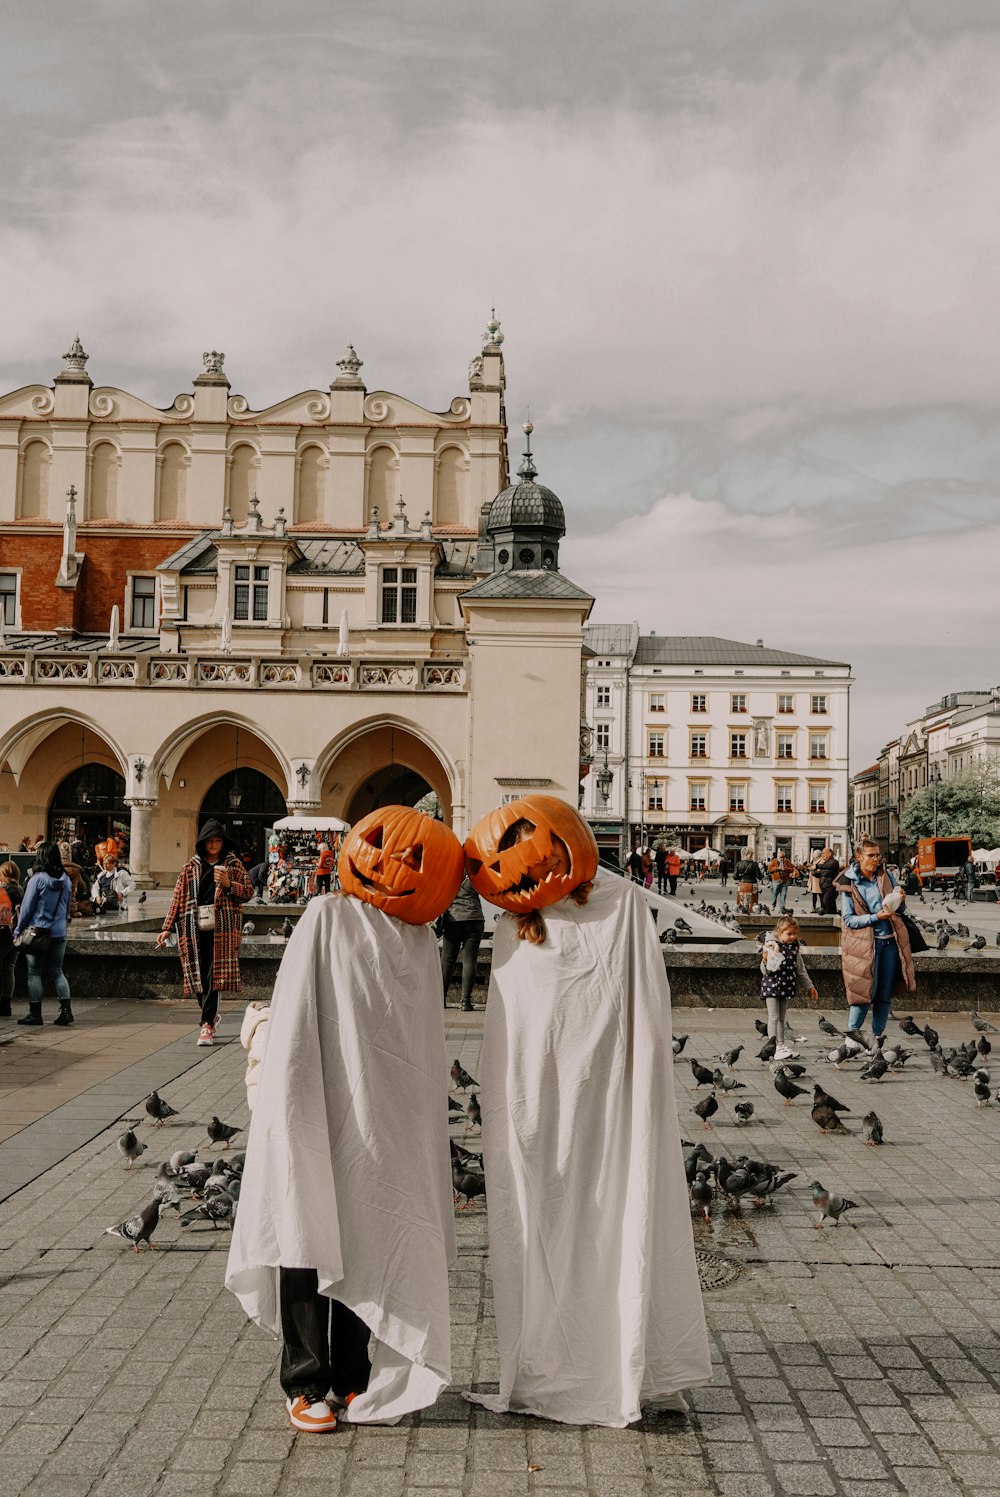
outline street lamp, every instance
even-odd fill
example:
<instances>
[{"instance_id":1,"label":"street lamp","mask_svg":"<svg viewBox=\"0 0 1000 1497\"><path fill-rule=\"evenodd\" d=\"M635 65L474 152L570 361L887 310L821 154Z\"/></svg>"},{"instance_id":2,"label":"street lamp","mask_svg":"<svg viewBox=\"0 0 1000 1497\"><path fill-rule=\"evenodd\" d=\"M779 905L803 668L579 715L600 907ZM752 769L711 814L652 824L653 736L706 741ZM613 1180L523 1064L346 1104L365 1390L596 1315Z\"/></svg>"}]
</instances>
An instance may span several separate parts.
<instances>
[{"instance_id":1,"label":"street lamp","mask_svg":"<svg viewBox=\"0 0 1000 1497\"><path fill-rule=\"evenodd\" d=\"M609 801L610 791L614 776L609 764L608 752L605 748L603 763L596 776L596 782L602 805L606 808Z\"/></svg>"},{"instance_id":2,"label":"street lamp","mask_svg":"<svg viewBox=\"0 0 1000 1497\"><path fill-rule=\"evenodd\" d=\"M239 735L237 726L236 730L234 779L228 793L228 803L231 810L235 811L240 808L243 796L242 788L238 779L239 757Z\"/></svg>"}]
</instances>

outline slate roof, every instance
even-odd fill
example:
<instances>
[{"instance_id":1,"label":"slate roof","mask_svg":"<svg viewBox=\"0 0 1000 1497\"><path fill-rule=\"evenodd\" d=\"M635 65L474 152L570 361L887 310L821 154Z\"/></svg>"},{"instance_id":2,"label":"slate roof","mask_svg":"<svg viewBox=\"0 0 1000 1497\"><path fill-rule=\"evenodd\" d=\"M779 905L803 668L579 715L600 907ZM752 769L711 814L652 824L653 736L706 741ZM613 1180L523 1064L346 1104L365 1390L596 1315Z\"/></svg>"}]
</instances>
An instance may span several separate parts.
<instances>
[{"instance_id":1,"label":"slate roof","mask_svg":"<svg viewBox=\"0 0 1000 1497\"><path fill-rule=\"evenodd\" d=\"M364 574L365 566L364 555L356 539L334 536L308 538L296 535L293 543L301 554L288 565L288 576L356 576ZM212 531L193 538L159 565L160 570L179 571L186 575L215 575L217 571L217 552ZM438 537L442 552L442 559L435 571L438 577L473 577L473 556L478 545L478 538L466 535L462 539Z\"/></svg>"},{"instance_id":2,"label":"slate roof","mask_svg":"<svg viewBox=\"0 0 1000 1497\"><path fill-rule=\"evenodd\" d=\"M511 529L542 529L559 531L560 536L566 533L565 516L561 501L553 491L527 478L500 492L493 501L489 511L486 528L489 533Z\"/></svg>"},{"instance_id":3,"label":"slate roof","mask_svg":"<svg viewBox=\"0 0 1000 1497\"><path fill-rule=\"evenodd\" d=\"M495 572L461 594L462 599L510 598L515 599L551 599L593 601L592 596L558 572L542 569L529 569Z\"/></svg>"},{"instance_id":4,"label":"slate roof","mask_svg":"<svg viewBox=\"0 0 1000 1497\"><path fill-rule=\"evenodd\" d=\"M765 647L745 642L710 636L643 635L639 638L634 664L745 666L749 665L835 667L851 669L848 663Z\"/></svg>"},{"instance_id":5,"label":"slate roof","mask_svg":"<svg viewBox=\"0 0 1000 1497\"><path fill-rule=\"evenodd\" d=\"M629 624L598 624L588 625L585 632L586 643L595 656L627 656L631 659L639 639L639 627L637 623Z\"/></svg>"}]
</instances>

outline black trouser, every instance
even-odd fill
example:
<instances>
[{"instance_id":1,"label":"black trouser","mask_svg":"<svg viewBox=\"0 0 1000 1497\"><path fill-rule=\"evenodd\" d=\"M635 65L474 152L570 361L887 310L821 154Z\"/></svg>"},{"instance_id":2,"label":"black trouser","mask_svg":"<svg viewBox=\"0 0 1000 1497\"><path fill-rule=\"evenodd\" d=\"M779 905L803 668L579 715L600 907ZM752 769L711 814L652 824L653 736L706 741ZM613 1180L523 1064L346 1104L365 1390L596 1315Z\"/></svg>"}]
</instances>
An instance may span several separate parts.
<instances>
[{"instance_id":1,"label":"black trouser","mask_svg":"<svg viewBox=\"0 0 1000 1497\"><path fill-rule=\"evenodd\" d=\"M280 1372L281 1383L287 1397L306 1396L312 1402L324 1399L330 1390L341 1399L351 1392L362 1392L367 1388L371 1368L368 1351L370 1333L366 1324L344 1304L318 1292L318 1277L315 1269L280 1267L279 1272L279 1296L283 1344Z\"/></svg>"},{"instance_id":2,"label":"black trouser","mask_svg":"<svg viewBox=\"0 0 1000 1497\"><path fill-rule=\"evenodd\" d=\"M199 931L197 933L198 952L202 986L202 992L199 996L201 1003L201 1023L215 1024L219 1011L219 996L213 985L214 944L215 930Z\"/></svg>"},{"instance_id":3,"label":"black trouser","mask_svg":"<svg viewBox=\"0 0 1000 1497\"><path fill-rule=\"evenodd\" d=\"M657 892L664 895L666 891L667 877L666 872L657 869Z\"/></svg>"},{"instance_id":4,"label":"black trouser","mask_svg":"<svg viewBox=\"0 0 1000 1497\"><path fill-rule=\"evenodd\" d=\"M324 873L317 873L315 879L316 894L330 894L330 888L331 874L328 872Z\"/></svg>"},{"instance_id":5,"label":"black trouser","mask_svg":"<svg viewBox=\"0 0 1000 1497\"><path fill-rule=\"evenodd\" d=\"M670 874L668 876L671 896L675 896L677 891L678 875Z\"/></svg>"},{"instance_id":6,"label":"black trouser","mask_svg":"<svg viewBox=\"0 0 1000 1497\"><path fill-rule=\"evenodd\" d=\"M20 949L13 944L9 928L0 935L0 1013L6 1016L12 1014L11 1003L14 993L15 971Z\"/></svg>"},{"instance_id":7,"label":"black trouser","mask_svg":"<svg viewBox=\"0 0 1000 1497\"><path fill-rule=\"evenodd\" d=\"M462 962L462 1006L471 1004L476 975L476 963L479 947L484 934L485 922L476 920L461 921L446 921L443 929L441 953L443 986L445 999L459 954Z\"/></svg>"}]
</instances>

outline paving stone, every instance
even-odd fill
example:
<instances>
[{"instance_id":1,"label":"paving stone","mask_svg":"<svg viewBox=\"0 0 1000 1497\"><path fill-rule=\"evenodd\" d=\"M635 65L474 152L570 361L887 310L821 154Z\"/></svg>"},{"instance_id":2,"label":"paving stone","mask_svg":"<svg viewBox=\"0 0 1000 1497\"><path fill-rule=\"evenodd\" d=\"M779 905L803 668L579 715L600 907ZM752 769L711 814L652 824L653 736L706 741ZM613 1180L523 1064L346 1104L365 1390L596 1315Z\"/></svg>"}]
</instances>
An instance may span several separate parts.
<instances>
[{"instance_id":1,"label":"paving stone","mask_svg":"<svg viewBox=\"0 0 1000 1497\"><path fill-rule=\"evenodd\" d=\"M800 1497L836 1497L836 1489L833 1479L824 1467L818 1464L781 1463L775 1465L774 1474L779 1490Z\"/></svg>"},{"instance_id":2,"label":"paving stone","mask_svg":"<svg viewBox=\"0 0 1000 1497\"><path fill-rule=\"evenodd\" d=\"M227 1472L226 1476L218 1490L227 1497L272 1497L280 1485L284 1469L280 1462L265 1463L257 1462L236 1462Z\"/></svg>"}]
</instances>

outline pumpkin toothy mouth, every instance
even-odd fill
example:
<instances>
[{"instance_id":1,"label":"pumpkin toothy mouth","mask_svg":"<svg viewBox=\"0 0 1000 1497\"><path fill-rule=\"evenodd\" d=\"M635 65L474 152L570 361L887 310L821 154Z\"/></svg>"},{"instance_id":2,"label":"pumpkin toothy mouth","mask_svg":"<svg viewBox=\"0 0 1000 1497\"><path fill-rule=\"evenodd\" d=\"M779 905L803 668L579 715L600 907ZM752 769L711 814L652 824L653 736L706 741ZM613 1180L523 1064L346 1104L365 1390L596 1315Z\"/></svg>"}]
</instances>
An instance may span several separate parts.
<instances>
[{"instance_id":1,"label":"pumpkin toothy mouth","mask_svg":"<svg viewBox=\"0 0 1000 1497\"><path fill-rule=\"evenodd\" d=\"M385 897L398 898L406 897L416 892L411 889L397 890L378 882L361 872L353 860L349 858L349 864L353 875L364 888L374 891Z\"/></svg>"}]
</instances>

